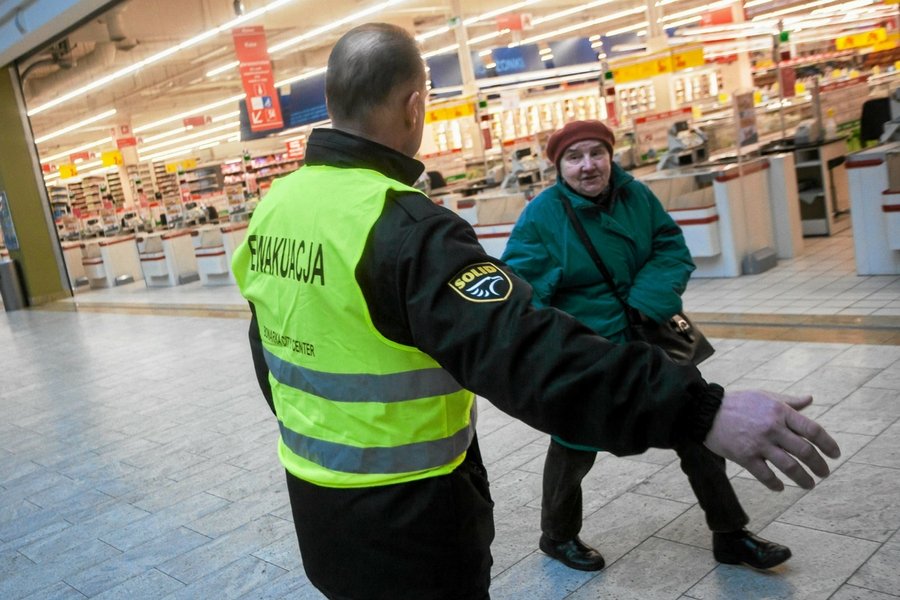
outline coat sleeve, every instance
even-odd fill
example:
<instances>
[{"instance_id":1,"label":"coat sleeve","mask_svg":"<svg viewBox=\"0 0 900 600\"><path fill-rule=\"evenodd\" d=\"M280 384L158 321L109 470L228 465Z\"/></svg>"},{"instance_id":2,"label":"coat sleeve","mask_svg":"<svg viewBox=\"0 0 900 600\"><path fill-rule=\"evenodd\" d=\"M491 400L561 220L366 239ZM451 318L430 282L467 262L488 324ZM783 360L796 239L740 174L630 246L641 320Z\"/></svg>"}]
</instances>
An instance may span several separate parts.
<instances>
[{"instance_id":1,"label":"coat sleeve","mask_svg":"<svg viewBox=\"0 0 900 600\"><path fill-rule=\"evenodd\" d=\"M376 225L356 273L376 327L387 339L416 347L433 357L463 386L482 396L505 412L542 431L557 435L571 443L604 448L617 454L641 453L651 446L669 448L686 437L704 440L721 401L722 388L705 383L695 367L674 364L663 352L644 343L613 345L567 314L552 308L533 308L531 287L497 260L486 255L468 223L424 199L419 206L387 211ZM464 297L451 283L468 268L489 262L507 272L510 290L502 299L491 301Z\"/></svg>"},{"instance_id":2,"label":"coat sleeve","mask_svg":"<svg viewBox=\"0 0 900 600\"><path fill-rule=\"evenodd\" d=\"M269 374L268 367L266 363L254 305L250 302L251 320L248 333L252 359L257 380L259 387L273 414L276 413L273 400L273 396L270 383L268 378Z\"/></svg>"},{"instance_id":3,"label":"coat sleeve","mask_svg":"<svg viewBox=\"0 0 900 600\"><path fill-rule=\"evenodd\" d=\"M548 307L562 277L562 269L557 259L549 251L540 234L538 225L527 211L522 213L512 231L502 259L516 274L531 285L533 292L533 304L537 307Z\"/></svg>"},{"instance_id":4,"label":"coat sleeve","mask_svg":"<svg viewBox=\"0 0 900 600\"><path fill-rule=\"evenodd\" d=\"M681 296L685 290L691 274L695 268L681 230L650 190L642 185L643 191L648 195L652 233L651 255L635 276L628 298L628 304L656 322L663 322L682 309Z\"/></svg>"}]
</instances>

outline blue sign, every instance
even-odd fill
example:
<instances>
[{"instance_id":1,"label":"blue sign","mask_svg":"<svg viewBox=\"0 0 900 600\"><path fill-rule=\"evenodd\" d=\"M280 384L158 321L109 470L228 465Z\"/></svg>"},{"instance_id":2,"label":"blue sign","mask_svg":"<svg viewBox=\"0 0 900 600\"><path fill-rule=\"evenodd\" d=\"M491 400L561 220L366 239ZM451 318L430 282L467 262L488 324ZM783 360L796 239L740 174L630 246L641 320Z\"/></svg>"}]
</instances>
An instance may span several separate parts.
<instances>
[{"instance_id":1,"label":"blue sign","mask_svg":"<svg viewBox=\"0 0 900 600\"><path fill-rule=\"evenodd\" d=\"M431 81L432 88L442 88L462 85L462 76L458 56L455 52L431 57L426 60L429 70L429 77ZM473 51L471 57L475 78L479 79L491 76L491 72L487 69L478 53Z\"/></svg>"},{"instance_id":2,"label":"blue sign","mask_svg":"<svg viewBox=\"0 0 900 600\"><path fill-rule=\"evenodd\" d=\"M279 96L284 124L283 129L255 132L251 131L245 100L239 101L241 136L242 141L264 138L279 131L321 121L328 120L328 116L325 99L325 73L293 83L289 94Z\"/></svg>"},{"instance_id":3,"label":"blue sign","mask_svg":"<svg viewBox=\"0 0 900 600\"><path fill-rule=\"evenodd\" d=\"M598 62L598 54L596 50L591 47L591 43L588 38L581 37L547 42L552 51L553 61L554 66L559 67L593 63Z\"/></svg>"},{"instance_id":4,"label":"blue sign","mask_svg":"<svg viewBox=\"0 0 900 600\"><path fill-rule=\"evenodd\" d=\"M541 59L539 49L536 44L528 44L510 48L506 47L496 48L491 51L495 66L497 76L534 71L544 70L544 65Z\"/></svg>"}]
</instances>

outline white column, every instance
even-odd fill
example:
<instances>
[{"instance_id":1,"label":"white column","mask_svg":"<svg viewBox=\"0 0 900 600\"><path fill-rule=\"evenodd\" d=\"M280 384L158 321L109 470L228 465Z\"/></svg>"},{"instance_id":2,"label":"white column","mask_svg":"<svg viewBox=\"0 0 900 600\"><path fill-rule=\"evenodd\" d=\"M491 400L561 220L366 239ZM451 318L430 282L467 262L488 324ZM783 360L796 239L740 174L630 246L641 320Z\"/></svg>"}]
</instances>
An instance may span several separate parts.
<instances>
[{"instance_id":1,"label":"white column","mask_svg":"<svg viewBox=\"0 0 900 600\"><path fill-rule=\"evenodd\" d=\"M451 7L453 27L458 45L458 56L462 78L463 90L463 96L472 96L477 93L477 89L472 61L468 43L467 31L463 22L463 14L461 4L461 0L451 0Z\"/></svg>"}]
</instances>

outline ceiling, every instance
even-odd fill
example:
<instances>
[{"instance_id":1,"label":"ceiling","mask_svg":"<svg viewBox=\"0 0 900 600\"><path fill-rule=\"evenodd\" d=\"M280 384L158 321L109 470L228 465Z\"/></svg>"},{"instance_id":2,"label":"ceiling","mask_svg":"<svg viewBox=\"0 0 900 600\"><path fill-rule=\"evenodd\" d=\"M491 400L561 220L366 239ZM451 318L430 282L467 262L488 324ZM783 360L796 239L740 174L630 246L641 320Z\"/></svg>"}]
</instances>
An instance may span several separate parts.
<instances>
[{"instance_id":1,"label":"ceiling","mask_svg":"<svg viewBox=\"0 0 900 600\"><path fill-rule=\"evenodd\" d=\"M116 114L38 144L42 160L104 137L113 125L128 123L142 135L156 134L181 126L181 119L142 130L142 126L242 94L238 70L232 67L211 76L208 72L235 60L231 32L236 13L234 0L127 0L29 56L18 64L35 138L41 137L114 108ZM458 5L464 21L493 11L531 14L533 27L525 31L504 33L475 45L476 50L494 48L563 28L560 38L605 34L646 20L644 0L405 0L331 0L243 0L244 15L270 7L268 11L239 25L264 25L277 82L324 66L330 49L339 36L353 26L366 21L385 21L398 24L422 37L446 27L454 12L450 4ZM670 25L676 13L693 10L694 15L725 4L708 0L662 0L657 9ZM457 41L453 30L430 36L420 44L426 53L451 46ZM469 40L499 31L495 16L466 26ZM204 39L139 68L139 64L214 28L221 28ZM68 100L65 95L130 67L134 70ZM237 102L202 111L213 116L237 111ZM766 2L773 7L803 4L803 0ZM278 51L271 51L302 34L309 37ZM601 18L610 19L603 24L584 25Z\"/></svg>"}]
</instances>

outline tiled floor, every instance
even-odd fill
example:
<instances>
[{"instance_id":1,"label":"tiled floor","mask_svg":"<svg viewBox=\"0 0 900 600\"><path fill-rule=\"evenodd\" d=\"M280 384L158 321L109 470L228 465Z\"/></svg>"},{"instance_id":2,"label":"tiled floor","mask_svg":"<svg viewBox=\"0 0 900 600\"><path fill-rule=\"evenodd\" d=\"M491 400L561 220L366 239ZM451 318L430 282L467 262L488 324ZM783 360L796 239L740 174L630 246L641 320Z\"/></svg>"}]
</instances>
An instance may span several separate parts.
<instances>
[{"instance_id":1,"label":"tiled floor","mask_svg":"<svg viewBox=\"0 0 900 600\"><path fill-rule=\"evenodd\" d=\"M246 307L234 287L204 288L198 284L150 291L134 283L111 290L79 293L75 300L42 309L7 313L0 319L0 348L4 349L0 388L0 599L320 598L302 572L282 475L275 453L277 428L256 387L246 343ZM750 598L886 600L900 598L900 395L900 277L856 277L849 235L806 240L808 253L759 276L691 281L685 305L716 334L717 354L702 366L705 376L733 388L757 387L814 394L817 402L808 410L835 435L844 450L830 477L808 493L792 485L774 494L739 469L729 470L755 531L792 547L794 558L769 574L715 563L707 529L673 452L658 450L625 459L603 455L586 480L584 538L602 550L609 566L598 574L571 571L538 552L540 479L547 438L480 400L479 434L491 477L497 527L493 599L739 599Z\"/></svg>"}]
</instances>

